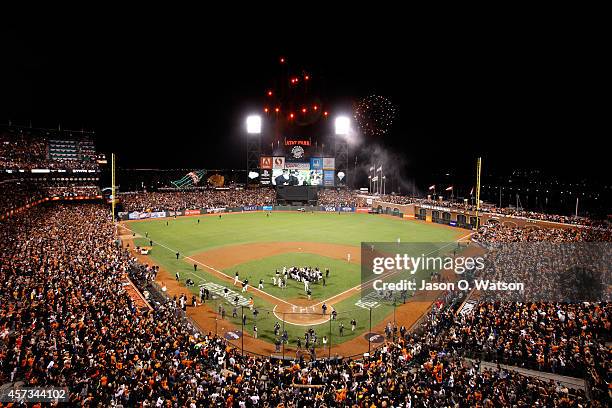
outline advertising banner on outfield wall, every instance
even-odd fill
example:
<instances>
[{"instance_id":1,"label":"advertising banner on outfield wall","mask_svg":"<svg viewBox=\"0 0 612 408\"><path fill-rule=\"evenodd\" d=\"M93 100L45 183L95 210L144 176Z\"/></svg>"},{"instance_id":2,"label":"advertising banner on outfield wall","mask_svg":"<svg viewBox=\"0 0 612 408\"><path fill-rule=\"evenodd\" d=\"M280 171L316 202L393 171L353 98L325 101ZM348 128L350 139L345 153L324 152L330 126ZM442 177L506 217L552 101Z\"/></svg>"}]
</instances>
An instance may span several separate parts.
<instances>
[{"instance_id":1,"label":"advertising banner on outfield wall","mask_svg":"<svg viewBox=\"0 0 612 408\"><path fill-rule=\"evenodd\" d=\"M201 214L201 210L197 209L199 210L190 209L192 210L185 210L185 215L199 215Z\"/></svg>"},{"instance_id":2,"label":"advertising banner on outfield wall","mask_svg":"<svg viewBox=\"0 0 612 408\"><path fill-rule=\"evenodd\" d=\"M320 211L331 212L355 212L355 207L343 206L344 207L328 206L322 206L321 208L320 206Z\"/></svg>"},{"instance_id":3,"label":"advertising banner on outfield wall","mask_svg":"<svg viewBox=\"0 0 612 408\"><path fill-rule=\"evenodd\" d=\"M181 211L168 211L168 217L182 216L183 214L183 212ZM199 215L199 211L198 209L198 213Z\"/></svg>"},{"instance_id":4,"label":"advertising banner on outfield wall","mask_svg":"<svg viewBox=\"0 0 612 408\"><path fill-rule=\"evenodd\" d=\"M150 213L144 212L130 212L128 218L131 220L143 219L150 218Z\"/></svg>"},{"instance_id":5,"label":"advertising banner on outfield wall","mask_svg":"<svg viewBox=\"0 0 612 408\"><path fill-rule=\"evenodd\" d=\"M226 208L224 207L220 208L210 208L206 209L206 213L213 214L222 213L226 211Z\"/></svg>"},{"instance_id":6,"label":"advertising banner on outfield wall","mask_svg":"<svg viewBox=\"0 0 612 408\"><path fill-rule=\"evenodd\" d=\"M259 207L257 206L244 206L243 209L243 211L255 211L259 210Z\"/></svg>"},{"instance_id":7,"label":"advertising banner on outfield wall","mask_svg":"<svg viewBox=\"0 0 612 408\"><path fill-rule=\"evenodd\" d=\"M358 213L367 213L371 210L369 208L365 207L360 207L355 209L355 211Z\"/></svg>"},{"instance_id":8,"label":"advertising banner on outfield wall","mask_svg":"<svg viewBox=\"0 0 612 408\"><path fill-rule=\"evenodd\" d=\"M263 211L271 211L273 210L273 206L264 206L262 207Z\"/></svg>"},{"instance_id":9,"label":"advertising banner on outfield wall","mask_svg":"<svg viewBox=\"0 0 612 408\"><path fill-rule=\"evenodd\" d=\"M151 212L150 214L150 218L162 218L166 217L166 213L162 211L163 212Z\"/></svg>"}]
</instances>

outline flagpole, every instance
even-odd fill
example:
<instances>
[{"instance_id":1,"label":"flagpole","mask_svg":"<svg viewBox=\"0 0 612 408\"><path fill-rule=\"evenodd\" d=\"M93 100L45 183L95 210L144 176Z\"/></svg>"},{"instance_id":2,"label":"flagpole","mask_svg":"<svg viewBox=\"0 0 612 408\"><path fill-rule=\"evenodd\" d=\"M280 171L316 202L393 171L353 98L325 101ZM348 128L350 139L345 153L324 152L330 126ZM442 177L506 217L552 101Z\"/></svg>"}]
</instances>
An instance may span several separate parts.
<instances>
[{"instance_id":1,"label":"flagpole","mask_svg":"<svg viewBox=\"0 0 612 408\"><path fill-rule=\"evenodd\" d=\"M577 196L576 200L575 215L575 217L578 217L578 209L579 199Z\"/></svg>"},{"instance_id":2,"label":"flagpole","mask_svg":"<svg viewBox=\"0 0 612 408\"><path fill-rule=\"evenodd\" d=\"M375 185L374 184L375 193L378 194L379 194L378 189L378 185L377 168L375 163L374 169Z\"/></svg>"},{"instance_id":3,"label":"flagpole","mask_svg":"<svg viewBox=\"0 0 612 408\"><path fill-rule=\"evenodd\" d=\"M377 178L378 173L376 165L375 164L375 168L374 172L376 180L375 183L375 188L376 194L379 194L379 189L378 176Z\"/></svg>"},{"instance_id":4,"label":"flagpole","mask_svg":"<svg viewBox=\"0 0 612 408\"><path fill-rule=\"evenodd\" d=\"M479 215L480 205L480 193L481 171L481 157L479 157L477 161L476 187L476 229L477 231L480 225Z\"/></svg>"},{"instance_id":5,"label":"flagpole","mask_svg":"<svg viewBox=\"0 0 612 408\"><path fill-rule=\"evenodd\" d=\"M111 193L112 197L111 206L112 218L114 224L115 218L115 207L116 197L115 176L115 154L111 152L111 160L112 164L111 173Z\"/></svg>"}]
</instances>

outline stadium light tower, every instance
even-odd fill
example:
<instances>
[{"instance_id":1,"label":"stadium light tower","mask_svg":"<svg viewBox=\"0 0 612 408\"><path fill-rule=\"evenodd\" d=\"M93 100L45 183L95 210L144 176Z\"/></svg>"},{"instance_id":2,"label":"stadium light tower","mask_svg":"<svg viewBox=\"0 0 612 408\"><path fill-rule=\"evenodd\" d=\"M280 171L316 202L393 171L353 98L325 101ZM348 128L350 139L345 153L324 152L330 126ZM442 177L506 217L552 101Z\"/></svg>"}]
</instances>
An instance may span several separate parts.
<instances>
[{"instance_id":1,"label":"stadium light tower","mask_svg":"<svg viewBox=\"0 0 612 408\"><path fill-rule=\"evenodd\" d=\"M245 186L248 187L250 181L249 176L252 172L259 172L261 151L262 117L259 115L249 115L246 119L246 124L247 138L246 136L247 150L246 175Z\"/></svg>"},{"instance_id":2,"label":"stadium light tower","mask_svg":"<svg viewBox=\"0 0 612 408\"><path fill-rule=\"evenodd\" d=\"M338 116L335 120L335 132L336 136L334 145L336 166L337 174L344 173L346 176L345 182L347 187L349 185L348 158L348 139L350 132L350 119L346 116Z\"/></svg>"},{"instance_id":3,"label":"stadium light tower","mask_svg":"<svg viewBox=\"0 0 612 408\"><path fill-rule=\"evenodd\" d=\"M350 129L350 119L344 116L340 116L335 119L335 134L338 135L348 136Z\"/></svg>"},{"instance_id":4,"label":"stadium light tower","mask_svg":"<svg viewBox=\"0 0 612 408\"><path fill-rule=\"evenodd\" d=\"M262 120L260 115L251 115L249 116L248 116L246 121L247 131L248 134L261 134L261 130Z\"/></svg>"}]
</instances>

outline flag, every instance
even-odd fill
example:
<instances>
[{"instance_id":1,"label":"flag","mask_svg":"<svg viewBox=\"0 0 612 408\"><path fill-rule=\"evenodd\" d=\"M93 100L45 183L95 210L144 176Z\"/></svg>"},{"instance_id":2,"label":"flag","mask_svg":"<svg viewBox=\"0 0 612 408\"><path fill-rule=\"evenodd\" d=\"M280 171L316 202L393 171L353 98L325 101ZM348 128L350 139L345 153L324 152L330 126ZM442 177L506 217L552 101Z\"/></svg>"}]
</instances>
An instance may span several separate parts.
<instances>
[{"instance_id":1,"label":"flag","mask_svg":"<svg viewBox=\"0 0 612 408\"><path fill-rule=\"evenodd\" d=\"M473 186L470 192L470 196L474 195L473 194L474 189Z\"/></svg>"},{"instance_id":2,"label":"flag","mask_svg":"<svg viewBox=\"0 0 612 408\"><path fill-rule=\"evenodd\" d=\"M444 190L446 191L452 191L453 190L453 186L449 186L449 187Z\"/></svg>"},{"instance_id":3,"label":"flag","mask_svg":"<svg viewBox=\"0 0 612 408\"><path fill-rule=\"evenodd\" d=\"M375 169L375 167L373 166L371 167L370 167L369 171L374 171Z\"/></svg>"},{"instance_id":4,"label":"flag","mask_svg":"<svg viewBox=\"0 0 612 408\"><path fill-rule=\"evenodd\" d=\"M431 190L435 190L435 185L432 185L427 189Z\"/></svg>"},{"instance_id":5,"label":"flag","mask_svg":"<svg viewBox=\"0 0 612 408\"><path fill-rule=\"evenodd\" d=\"M382 171L382 164L376 171L378 172Z\"/></svg>"}]
</instances>

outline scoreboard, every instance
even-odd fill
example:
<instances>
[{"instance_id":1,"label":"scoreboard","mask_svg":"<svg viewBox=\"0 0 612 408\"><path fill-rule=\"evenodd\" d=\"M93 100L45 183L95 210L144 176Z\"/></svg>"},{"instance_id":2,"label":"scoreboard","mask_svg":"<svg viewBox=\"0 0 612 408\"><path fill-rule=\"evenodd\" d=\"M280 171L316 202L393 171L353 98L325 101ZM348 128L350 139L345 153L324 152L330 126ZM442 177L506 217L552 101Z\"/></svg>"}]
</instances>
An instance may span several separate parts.
<instances>
[{"instance_id":1,"label":"scoreboard","mask_svg":"<svg viewBox=\"0 0 612 408\"><path fill-rule=\"evenodd\" d=\"M261 156L260 161L260 182L262 185L285 186L321 186L328 187L341 186L345 185L345 175L341 172L336 172L335 165L335 158L331 157L320 157L300 158L280 156Z\"/></svg>"}]
</instances>

